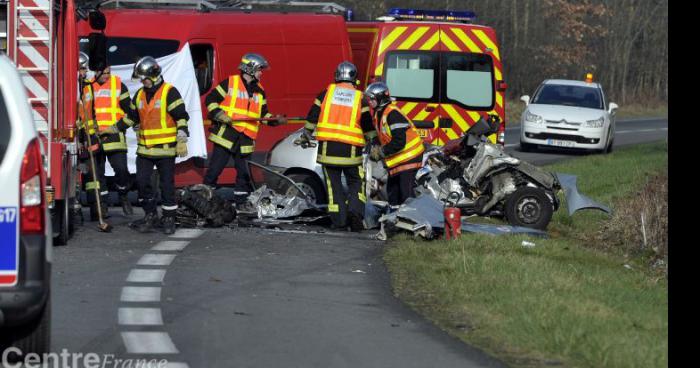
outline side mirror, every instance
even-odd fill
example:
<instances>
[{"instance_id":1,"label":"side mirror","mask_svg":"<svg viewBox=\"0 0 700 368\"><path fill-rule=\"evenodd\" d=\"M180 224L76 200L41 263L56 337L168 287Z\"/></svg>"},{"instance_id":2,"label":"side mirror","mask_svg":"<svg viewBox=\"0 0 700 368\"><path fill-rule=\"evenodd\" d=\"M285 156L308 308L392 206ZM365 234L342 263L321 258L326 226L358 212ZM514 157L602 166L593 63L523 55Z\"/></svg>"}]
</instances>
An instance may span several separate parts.
<instances>
[{"instance_id":1,"label":"side mirror","mask_svg":"<svg viewBox=\"0 0 700 368\"><path fill-rule=\"evenodd\" d=\"M612 102L610 102L609 105L609 110L608 110L610 114L614 114L619 107L616 103Z\"/></svg>"},{"instance_id":2,"label":"side mirror","mask_svg":"<svg viewBox=\"0 0 700 368\"><path fill-rule=\"evenodd\" d=\"M507 83L506 82L502 80L498 80L496 83L496 87L497 91L502 92L506 91L507 87Z\"/></svg>"},{"instance_id":3,"label":"side mirror","mask_svg":"<svg viewBox=\"0 0 700 368\"><path fill-rule=\"evenodd\" d=\"M522 97L519 99L527 105L529 105L530 100L530 96L528 95L522 95L524 96L520 96Z\"/></svg>"}]
</instances>

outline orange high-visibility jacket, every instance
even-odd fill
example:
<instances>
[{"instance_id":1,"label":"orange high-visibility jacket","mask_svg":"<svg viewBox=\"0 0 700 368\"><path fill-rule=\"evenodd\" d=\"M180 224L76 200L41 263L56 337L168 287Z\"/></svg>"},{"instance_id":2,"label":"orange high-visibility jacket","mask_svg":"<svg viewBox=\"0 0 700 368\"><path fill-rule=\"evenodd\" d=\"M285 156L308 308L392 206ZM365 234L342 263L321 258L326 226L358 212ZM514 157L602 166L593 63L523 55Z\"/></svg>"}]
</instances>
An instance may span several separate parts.
<instances>
[{"instance_id":1,"label":"orange high-visibility jacket","mask_svg":"<svg viewBox=\"0 0 700 368\"><path fill-rule=\"evenodd\" d=\"M402 114L409 123L406 132L406 140L404 148L399 152L386 157L384 159L386 165L389 170L389 175L394 175L400 172L411 169L421 167L420 163L405 164L421 155L424 151L424 147L422 139L419 135L411 120L407 118L403 112L392 103L384 109L380 122L380 124L377 128L378 138L382 146L387 145L392 139L391 128L387 120L388 116L392 111L396 111Z\"/></svg>"},{"instance_id":2,"label":"orange high-visibility jacket","mask_svg":"<svg viewBox=\"0 0 700 368\"><path fill-rule=\"evenodd\" d=\"M254 93L252 97L248 95L248 93L239 75L233 75L229 77L228 87L228 92L224 100L219 106L233 121L233 128L239 132L244 134L252 139L256 139L259 130L260 122L256 121L252 122L236 121L237 118L241 119L260 118L264 101L264 97L259 93Z\"/></svg>"},{"instance_id":3,"label":"orange high-visibility jacket","mask_svg":"<svg viewBox=\"0 0 700 368\"><path fill-rule=\"evenodd\" d=\"M138 142L140 146L144 146L149 148L156 145L176 143L177 137L177 124L167 111L167 95L172 85L164 82L156 92L150 102L146 102L144 89L140 89L136 97L136 106L138 111L140 124Z\"/></svg>"},{"instance_id":4,"label":"orange high-visibility jacket","mask_svg":"<svg viewBox=\"0 0 700 368\"><path fill-rule=\"evenodd\" d=\"M332 141L339 142L361 147L365 145L365 140L360 121L361 113L361 105L362 93L358 91L349 83L329 84L320 111L319 120L316 130L316 136L318 141Z\"/></svg>"},{"instance_id":5,"label":"orange high-visibility jacket","mask_svg":"<svg viewBox=\"0 0 700 368\"><path fill-rule=\"evenodd\" d=\"M113 125L123 117L125 113L121 108L119 103L119 99L121 92L121 81L119 77L115 75L111 75L109 81L100 86L96 81L92 85L94 96L94 102L95 119L97 123L99 131L103 131L110 126Z\"/></svg>"}]
</instances>

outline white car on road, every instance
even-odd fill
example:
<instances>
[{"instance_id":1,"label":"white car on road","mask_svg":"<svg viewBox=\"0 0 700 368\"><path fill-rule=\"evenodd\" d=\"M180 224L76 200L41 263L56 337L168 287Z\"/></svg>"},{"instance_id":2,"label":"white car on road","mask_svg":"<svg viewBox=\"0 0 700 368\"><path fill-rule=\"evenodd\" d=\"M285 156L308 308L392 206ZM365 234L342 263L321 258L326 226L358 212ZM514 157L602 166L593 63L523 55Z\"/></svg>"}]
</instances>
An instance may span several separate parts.
<instances>
[{"instance_id":1,"label":"white car on road","mask_svg":"<svg viewBox=\"0 0 700 368\"><path fill-rule=\"evenodd\" d=\"M608 103L600 83L571 80L551 79L543 82L537 89L532 99L526 95L520 98L527 105L521 117L521 127L520 146L522 151L530 151L535 149L539 146L550 146L591 150L606 153L612 150L615 131L615 113L618 105L612 102Z\"/></svg>"}]
</instances>

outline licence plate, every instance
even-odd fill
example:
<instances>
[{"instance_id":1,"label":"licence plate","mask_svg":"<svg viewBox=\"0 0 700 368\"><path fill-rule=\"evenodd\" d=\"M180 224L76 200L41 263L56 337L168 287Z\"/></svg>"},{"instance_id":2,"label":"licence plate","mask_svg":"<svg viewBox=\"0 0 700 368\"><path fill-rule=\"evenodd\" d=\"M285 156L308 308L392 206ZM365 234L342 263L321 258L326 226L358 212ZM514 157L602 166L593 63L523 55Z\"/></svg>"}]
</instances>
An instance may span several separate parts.
<instances>
[{"instance_id":1,"label":"licence plate","mask_svg":"<svg viewBox=\"0 0 700 368\"><path fill-rule=\"evenodd\" d=\"M0 287L7 287L16 285L18 277L18 253L17 220L18 209L15 207L0 207Z\"/></svg>"},{"instance_id":2,"label":"licence plate","mask_svg":"<svg viewBox=\"0 0 700 368\"><path fill-rule=\"evenodd\" d=\"M548 145L562 147L573 147L575 146L575 142L573 141L559 140L552 139L548 139L547 142Z\"/></svg>"}]
</instances>

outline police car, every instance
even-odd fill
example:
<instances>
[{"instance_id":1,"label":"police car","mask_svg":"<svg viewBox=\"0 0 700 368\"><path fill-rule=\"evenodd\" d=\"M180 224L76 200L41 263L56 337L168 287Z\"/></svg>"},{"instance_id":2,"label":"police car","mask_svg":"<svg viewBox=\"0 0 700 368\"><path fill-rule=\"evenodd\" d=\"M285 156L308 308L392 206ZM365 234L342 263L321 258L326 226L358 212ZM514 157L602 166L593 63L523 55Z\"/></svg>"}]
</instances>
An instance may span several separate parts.
<instances>
[{"instance_id":1,"label":"police car","mask_svg":"<svg viewBox=\"0 0 700 368\"><path fill-rule=\"evenodd\" d=\"M50 343L50 309L49 294L52 239L51 224L44 193L46 180L42 141L35 129L26 93L19 75L8 58L0 53L0 189L0 277L0 352L11 346L23 354L32 353L42 354L49 351Z\"/></svg>"},{"instance_id":2,"label":"police car","mask_svg":"<svg viewBox=\"0 0 700 368\"><path fill-rule=\"evenodd\" d=\"M592 82L592 76L589 72L585 81L554 79L544 81L536 90L532 98L526 95L520 98L527 105L521 116L520 146L522 151L530 151L543 146L583 149L604 153L612 151L615 129L615 113L618 105L613 102L608 102L600 84Z\"/></svg>"}]
</instances>

